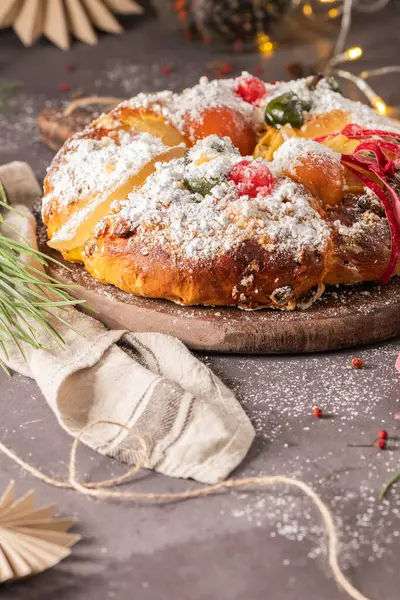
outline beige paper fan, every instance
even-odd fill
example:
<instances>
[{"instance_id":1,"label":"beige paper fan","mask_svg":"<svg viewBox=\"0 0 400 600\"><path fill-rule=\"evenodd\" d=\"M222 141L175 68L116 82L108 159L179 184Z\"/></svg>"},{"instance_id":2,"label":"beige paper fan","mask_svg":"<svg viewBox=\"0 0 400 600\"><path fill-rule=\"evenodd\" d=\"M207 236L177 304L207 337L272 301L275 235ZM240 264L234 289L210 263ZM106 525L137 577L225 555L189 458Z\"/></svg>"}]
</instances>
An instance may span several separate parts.
<instances>
[{"instance_id":1,"label":"beige paper fan","mask_svg":"<svg viewBox=\"0 0 400 600\"><path fill-rule=\"evenodd\" d=\"M30 576L39 573L56 565L71 553L70 547L80 539L80 535L68 533L69 529L74 525L75 520L70 518L53 518L55 506L44 507L35 509L34 502L35 492L32 490L19 499L15 499L15 487L12 481L0 499L0 583Z\"/></svg>"},{"instance_id":2,"label":"beige paper fan","mask_svg":"<svg viewBox=\"0 0 400 600\"><path fill-rule=\"evenodd\" d=\"M111 33L121 33L122 27L112 13L123 14L140 14L144 11L141 6L133 0L0 0L0 29L12 26L25 46L31 46L42 34L63 50L69 48L71 35L83 42L93 45L97 42L96 28Z\"/></svg>"}]
</instances>

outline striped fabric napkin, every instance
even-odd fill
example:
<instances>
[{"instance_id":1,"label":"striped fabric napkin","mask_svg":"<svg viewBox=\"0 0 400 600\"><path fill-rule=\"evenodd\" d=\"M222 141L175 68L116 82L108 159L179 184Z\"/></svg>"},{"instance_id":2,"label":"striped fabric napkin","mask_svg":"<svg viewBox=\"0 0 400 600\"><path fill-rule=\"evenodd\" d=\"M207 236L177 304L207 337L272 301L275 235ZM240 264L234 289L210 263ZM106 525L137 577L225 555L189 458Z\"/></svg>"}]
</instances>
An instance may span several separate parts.
<instances>
[{"instance_id":1,"label":"striped fabric napkin","mask_svg":"<svg viewBox=\"0 0 400 600\"><path fill-rule=\"evenodd\" d=\"M173 477L191 478L204 483L214 483L227 477L231 471L241 463L254 439L254 430L247 416L231 391L176 338L156 333L135 333L122 330L108 330L98 321L71 307L66 320L73 329L65 325L56 324L65 342L63 346L56 344L44 330L38 333L39 340L45 348L37 349L25 344L26 361L12 343L7 349L8 356L1 357L11 369L35 379L51 410L62 427L74 437L87 425L99 420L116 422L134 431L108 424L99 425L86 432L81 440L95 450L133 465L142 455L142 447L138 437L145 442L146 450L145 467ZM36 247L36 222L27 205L40 195L40 188L29 166L24 163L13 163L0 168L0 179L6 190L8 198L20 214L9 212L6 218L16 232Z\"/></svg>"}]
</instances>

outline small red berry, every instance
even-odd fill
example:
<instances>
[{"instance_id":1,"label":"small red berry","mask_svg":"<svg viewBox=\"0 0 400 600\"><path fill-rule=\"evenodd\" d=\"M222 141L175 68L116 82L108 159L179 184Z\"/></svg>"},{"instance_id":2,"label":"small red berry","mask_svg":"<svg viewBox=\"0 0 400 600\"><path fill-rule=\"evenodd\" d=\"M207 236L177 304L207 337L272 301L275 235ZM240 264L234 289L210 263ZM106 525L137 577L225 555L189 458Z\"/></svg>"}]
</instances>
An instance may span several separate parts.
<instances>
[{"instance_id":1,"label":"small red berry","mask_svg":"<svg viewBox=\"0 0 400 600\"><path fill-rule=\"evenodd\" d=\"M70 88L69 84L66 82L62 82L60 85L60 89L63 91L68 91Z\"/></svg>"},{"instance_id":2,"label":"small red berry","mask_svg":"<svg viewBox=\"0 0 400 600\"><path fill-rule=\"evenodd\" d=\"M384 439L380 439L377 441L377 445L380 450L384 450L386 447L386 441Z\"/></svg>"},{"instance_id":3,"label":"small red berry","mask_svg":"<svg viewBox=\"0 0 400 600\"><path fill-rule=\"evenodd\" d=\"M254 72L254 74L258 75L262 73L263 70L262 69L260 66L256 66L258 67L255 67Z\"/></svg>"},{"instance_id":4,"label":"small red berry","mask_svg":"<svg viewBox=\"0 0 400 600\"><path fill-rule=\"evenodd\" d=\"M265 97L266 93L266 89L264 84L259 78L249 75L245 75L240 77L237 81L234 89L237 94L242 97L243 100L251 104L256 104Z\"/></svg>"},{"instance_id":5,"label":"small red berry","mask_svg":"<svg viewBox=\"0 0 400 600\"><path fill-rule=\"evenodd\" d=\"M65 68L67 72L71 72L74 71L74 65L70 64L67 64L65 67Z\"/></svg>"},{"instance_id":6,"label":"small red berry","mask_svg":"<svg viewBox=\"0 0 400 600\"><path fill-rule=\"evenodd\" d=\"M351 362L351 367L354 369L362 369L363 367L363 363L361 359L357 358L353 358Z\"/></svg>"},{"instance_id":7,"label":"small red berry","mask_svg":"<svg viewBox=\"0 0 400 600\"><path fill-rule=\"evenodd\" d=\"M232 71L232 67L230 63L228 62L224 62L222 69L223 73L226 74L230 74Z\"/></svg>"},{"instance_id":8,"label":"small red berry","mask_svg":"<svg viewBox=\"0 0 400 600\"><path fill-rule=\"evenodd\" d=\"M318 417L316 418L321 418L323 416L323 412L321 408L317 407L314 407L313 412L313 416Z\"/></svg>"},{"instance_id":9,"label":"small red berry","mask_svg":"<svg viewBox=\"0 0 400 600\"><path fill-rule=\"evenodd\" d=\"M378 434L378 437L383 440L387 440L388 438L388 432L385 430L380 430Z\"/></svg>"},{"instance_id":10,"label":"small red berry","mask_svg":"<svg viewBox=\"0 0 400 600\"><path fill-rule=\"evenodd\" d=\"M161 67L161 70L162 74L167 75L169 75L171 72L171 67L169 65L165 65Z\"/></svg>"},{"instance_id":11,"label":"small red berry","mask_svg":"<svg viewBox=\"0 0 400 600\"><path fill-rule=\"evenodd\" d=\"M267 195L271 192L274 180L271 172L267 165L260 161L243 160L235 164L230 171L229 178L238 186L240 195L246 195L254 199L258 194Z\"/></svg>"}]
</instances>

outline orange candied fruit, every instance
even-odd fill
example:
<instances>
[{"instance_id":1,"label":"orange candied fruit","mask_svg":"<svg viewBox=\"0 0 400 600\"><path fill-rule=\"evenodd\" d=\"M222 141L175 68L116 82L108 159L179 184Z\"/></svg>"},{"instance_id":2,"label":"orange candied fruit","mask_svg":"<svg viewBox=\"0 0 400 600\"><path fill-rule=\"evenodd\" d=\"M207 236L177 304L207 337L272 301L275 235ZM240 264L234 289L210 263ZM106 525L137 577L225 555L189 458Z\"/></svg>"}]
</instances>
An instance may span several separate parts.
<instances>
[{"instance_id":1,"label":"orange candied fruit","mask_svg":"<svg viewBox=\"0 0 400 600\"><path fill-rule=\"evenodd\" d=\"M252 154L256 143L256 138L255 133L251 125L240 112L228 107L215 107L205 109L200 118L196 120L187 118L184 129L185 136L193 143L198 139L202 139L212 134L229 137L234 145L238 148L241 154L245 156Z\"/></svg>"}]
</instances>

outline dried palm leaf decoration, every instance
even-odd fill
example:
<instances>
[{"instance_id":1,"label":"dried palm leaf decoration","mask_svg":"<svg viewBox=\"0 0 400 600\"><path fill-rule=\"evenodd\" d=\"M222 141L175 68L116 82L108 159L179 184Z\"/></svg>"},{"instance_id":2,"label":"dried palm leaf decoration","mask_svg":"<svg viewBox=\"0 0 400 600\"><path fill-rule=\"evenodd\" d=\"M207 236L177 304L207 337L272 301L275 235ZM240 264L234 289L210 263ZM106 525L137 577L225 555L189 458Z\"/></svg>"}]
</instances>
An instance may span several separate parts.
<instances>
[{"instance_id":1,"label":"dried palm leaf decoration","mask_svg":"<svg viewBox=\"0 0 400 600\"><path fill-rule=\"evenodd\" d=\"M54 518L55 506L35 508L35 491L33 490L16 500L14 482L11 482L0 499L0 583L7 582L37 574L56 565L71 553L71 546L81 539L79 535L67 532L74 524L76 520L69 518Z\"/></svg>"},{"instance_id":2,"label":"dried palm leaf decoration","mask_svg":"<svg viewBox=\"0 0 400 600\"><path fill-rule=\"evenodd\" d=\"M0 0L0 28L13 27L15 32L25 46L32 46L40 36L44 35L58 47L65 50L69 48L72 36L85 43L94 45L97 41L96 29L111 33L120 33L123 29L113 14L140 14L144 11L141 6L133 0Z\"/></svg>"}]
</instances>

